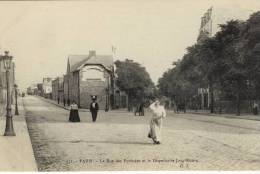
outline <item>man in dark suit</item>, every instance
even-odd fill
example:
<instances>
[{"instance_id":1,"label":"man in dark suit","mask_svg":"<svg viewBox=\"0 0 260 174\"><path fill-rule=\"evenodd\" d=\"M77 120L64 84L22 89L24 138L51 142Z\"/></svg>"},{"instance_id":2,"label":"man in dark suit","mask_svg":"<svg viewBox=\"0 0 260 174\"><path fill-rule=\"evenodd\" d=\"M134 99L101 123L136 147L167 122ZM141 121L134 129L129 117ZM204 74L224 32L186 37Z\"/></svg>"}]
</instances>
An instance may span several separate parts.
<instances>
[{"instance_id":1,"label":"man in dark suit","mask_svg":"<svg viewBox=\"0 0 260 174\"><path fill-rule=\"evenodd\" d=\"M99 108L97 101L96 103L97 97L98 96L92 96L92 101L90 105L90 111L92 115L92 119L94 123L95 122L97 117L97 115Z\"/></svg>"}]
</instances>

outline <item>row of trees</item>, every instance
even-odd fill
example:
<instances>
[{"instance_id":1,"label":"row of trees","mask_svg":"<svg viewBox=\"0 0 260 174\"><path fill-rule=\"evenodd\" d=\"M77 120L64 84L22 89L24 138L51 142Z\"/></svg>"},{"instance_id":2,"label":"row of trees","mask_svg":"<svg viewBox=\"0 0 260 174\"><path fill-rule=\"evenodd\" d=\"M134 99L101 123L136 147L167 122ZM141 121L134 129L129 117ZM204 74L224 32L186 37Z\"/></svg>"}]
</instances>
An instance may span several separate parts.
<instances>
[{"instance_id":1,"label":"row of trees","mask_svg":"<svg viewBox=\"0 0 260 174\"><path fill-rule=\"evenodd\" d=\"M236 102L237 114L240 114L240 106L242 100L256 100L260 98L260 11L251 15L247 21L232 20L220 26L220 30L214 37L206 38L199 42L187 48L187 52L182 59L173 63L173 68L166 71L158 82L158 87L160 95L162 95L173 98L176 102L184 102L188 99L192 99L198 95L198 88L209 88L211 102L210 109L214 113L214 102L217 100L227 100ZM126 91L129 97L129 107L134 103L142 102L146 99L156 96L158 92L155 86L145 68L138 63L127 59L124 61L116 61L117 86L122 90Z\"/></svg>"},{"instance_id":2,"label":"row of trees","mask_svg":"<svg viewBox=\"0 0 260 174\"><path fill-rule=\"evenodd\" d=\"M255 100L260 98L260 11L251 15L247 21L232 20L220 26L220 30L214 37L206 38L190 47L187 48L187 53L183 56L182 60L173 63L173 68L165 72L159 80L158 88L161 94L180 100L184 100L193 97L198 94L198 88L202 87L203 88L209 87L211 102L211 112L214 112L214 103L216 96L221 100L230 100L235 102L237 107L237 114L240 115L240 105L242 100Z\"/></svg>"}]
</instances>

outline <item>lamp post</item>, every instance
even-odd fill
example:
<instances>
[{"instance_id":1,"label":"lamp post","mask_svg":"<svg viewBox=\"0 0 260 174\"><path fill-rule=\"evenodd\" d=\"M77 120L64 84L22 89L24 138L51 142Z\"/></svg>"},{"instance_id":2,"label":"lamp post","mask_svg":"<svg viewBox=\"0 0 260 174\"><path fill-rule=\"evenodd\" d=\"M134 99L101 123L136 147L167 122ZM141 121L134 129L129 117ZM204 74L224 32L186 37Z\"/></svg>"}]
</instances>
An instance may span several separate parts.
<instances>
[{"instance_id":1,"label":"lamp post","mask_svg":"<svg viewBox=\"0 0 260 174\"><path fill-rule=\"evenodd\" d=\"M17 86L18 88L17 84L14 85L15 91L15 115L19 115L18 107L17 100L18 95L18 91Z\"/></svg>"},{"instance_id":2,"label":"lamp post","mask_svg":"<svg viewBox=\"0 0 260 174\"><path fill-rule=\"evenodd\" d=\"M5 55L3 57L4 67L6 71L6 80L7 98L6 115L6 124L4 136L15 136L15 132L14 131L12 118L11 107L11 97L10 80L10 72L12 61L12 56L9 56L9 52L7 51L5 51Z\"/></svg>"}]
</instances>

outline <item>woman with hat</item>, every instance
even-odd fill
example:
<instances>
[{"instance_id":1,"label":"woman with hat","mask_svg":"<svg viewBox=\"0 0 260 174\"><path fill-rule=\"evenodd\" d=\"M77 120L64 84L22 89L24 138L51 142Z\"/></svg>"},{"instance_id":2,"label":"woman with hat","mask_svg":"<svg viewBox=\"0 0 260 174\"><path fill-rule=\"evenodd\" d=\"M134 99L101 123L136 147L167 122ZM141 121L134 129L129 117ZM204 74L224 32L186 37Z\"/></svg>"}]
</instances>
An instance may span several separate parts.
<instances>
[{"instance_id":1,"label":"woman with hat","mask_svg":"<svg viewBox=\"0 0 260 174\"><path fill-rule=\"evenodd\" d=\"M153 115L151 120L150 123L150 130L148 136L150 138L153 140L154 144L160 144L161 142L161 133L163 117L164 119L166 116L166 112L164 106L164 102L161 100L160 102L157 98L154 103L151 104L149 108L151 109Z\"/></svg>"},{"instance_id":2,"label":"woman with hat","mask_svg":"<svg viewBox=\"0 0 260 174\"><path fill-rule=\"evenodd\" d=\"M70 112L69 121L72 122L80 122L80 119L78 111L78 106L74 100L73 100L71 105L70 106Z\"/></svg>"}]
</instances>

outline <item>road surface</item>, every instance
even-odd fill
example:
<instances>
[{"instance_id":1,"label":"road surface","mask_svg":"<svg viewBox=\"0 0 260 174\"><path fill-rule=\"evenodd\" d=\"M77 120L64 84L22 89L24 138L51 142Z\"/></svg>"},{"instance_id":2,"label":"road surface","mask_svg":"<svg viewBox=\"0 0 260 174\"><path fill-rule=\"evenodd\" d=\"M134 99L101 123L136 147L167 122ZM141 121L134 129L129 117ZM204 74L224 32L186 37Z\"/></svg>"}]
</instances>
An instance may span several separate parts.
<instances>
[{"instance_id":1,"label":"road surface","mask_svg":"<svg viewBox=\"0 0 260 174\"><path fill-rule=\"evenodd\" d=\"M108 112L100 111L96 123L91 123L91 116L89 112L80 112L81 123L68 123L69 111L48 102L38 97L28 96L23 99L26 115L26 119L39 171L59 171L110 170L260 170L260 121L246 120L239 119L187 114L176 114L169 112L165 120L162 135L162 144L158 145L154 145L151 140L147 138L147 134L149 127L150 114L148 113L144 116L133 116L133 113L121 111L112 111Z\"/></svg>"}]
</instances>

